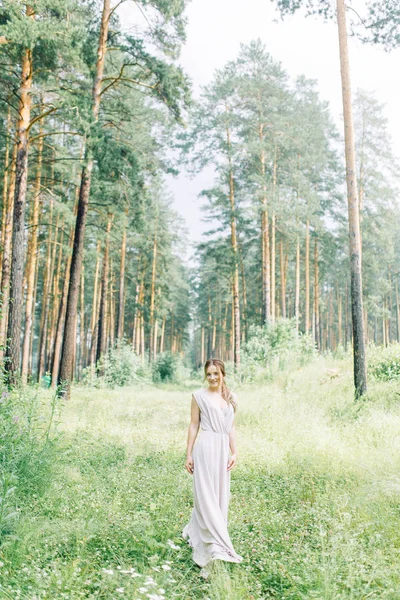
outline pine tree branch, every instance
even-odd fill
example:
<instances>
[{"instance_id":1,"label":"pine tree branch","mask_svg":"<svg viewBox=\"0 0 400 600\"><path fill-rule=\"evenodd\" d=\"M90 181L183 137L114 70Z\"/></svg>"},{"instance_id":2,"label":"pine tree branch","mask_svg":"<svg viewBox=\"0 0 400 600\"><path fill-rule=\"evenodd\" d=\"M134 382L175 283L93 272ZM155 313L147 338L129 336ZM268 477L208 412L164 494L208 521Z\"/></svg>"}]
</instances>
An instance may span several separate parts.
<instances>
[{"instance_id":1,"label":"pine tree branch","mask_svg":"<svg viewBox=\"0 0 400 600\"><path fill-rule=\"evenodd\" d=\"M36 122L37 122L51 114L57 111L59 109L56 107L52 107L52 108L45 112L37 116L33 119L31 121L27 129L29 132L31 128Z\"/></svg>"},{"instance_id":2,"label":"pine tree branch","mask_svg":"<svg viewBox=\"0 0 400 600\"><path fill-rule=\"evenodd\" d=\"M42 138L44 138L55 135L71 135L83 137L83 134L75 131L58 131L54 132L44 133L30 138L30 142L32 142Z\"/></svg>"}]
</instances>

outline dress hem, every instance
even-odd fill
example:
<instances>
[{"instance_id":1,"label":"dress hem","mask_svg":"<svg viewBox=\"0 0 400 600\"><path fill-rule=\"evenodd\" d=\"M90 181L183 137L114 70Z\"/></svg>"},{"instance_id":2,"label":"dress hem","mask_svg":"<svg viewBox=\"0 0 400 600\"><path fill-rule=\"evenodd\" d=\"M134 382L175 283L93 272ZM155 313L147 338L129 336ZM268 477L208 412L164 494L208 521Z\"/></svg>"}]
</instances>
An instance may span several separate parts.
<instances>
[{"instance_id":1,"label":"dress hem","mask_svg":"<svg viewBox=\"0 0 400 600\"><path fill-rule=\"evenodd\" d=\"M182 533L182 537L188 544L193 550L193 559L196 564L200 567L204 567L214 560L221 560L226 562L237 563L241 563L243 559L239 554L234 553L228 549L221 553L217 553L213 556L207 555L196 556L197 552L190 535L185 527Z\"/></svg>"}]
</instances>

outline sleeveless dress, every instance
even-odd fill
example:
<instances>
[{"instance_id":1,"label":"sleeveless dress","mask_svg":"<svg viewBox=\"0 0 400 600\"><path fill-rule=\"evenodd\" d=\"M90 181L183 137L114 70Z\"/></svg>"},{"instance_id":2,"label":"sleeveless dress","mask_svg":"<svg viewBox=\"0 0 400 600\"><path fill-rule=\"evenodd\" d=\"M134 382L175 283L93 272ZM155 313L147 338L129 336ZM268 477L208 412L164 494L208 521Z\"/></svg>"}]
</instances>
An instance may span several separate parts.
<instances>
[{"instance_id":1,"label":"sleeveless dress","mask_svg":"<svg viewBox=\"0 0 400 600\"><path fill-rule=\"evenodd\" d=\"M183 530L182 535L188 542L193 549L193 559L201 568L216 559L238 563L242 561L242 557L235 552L227 529L228 509L230 494L230 473L227 469L229 457L229 433L232 427L234 419L234 410L231 403L223 409L218 406L219 396L205 389L200 389L193 394L200 411L200 429L194 447L192 455L194 463L193 481L194 497L194 507L190 521Z\"/></svg>"}]
</instances>

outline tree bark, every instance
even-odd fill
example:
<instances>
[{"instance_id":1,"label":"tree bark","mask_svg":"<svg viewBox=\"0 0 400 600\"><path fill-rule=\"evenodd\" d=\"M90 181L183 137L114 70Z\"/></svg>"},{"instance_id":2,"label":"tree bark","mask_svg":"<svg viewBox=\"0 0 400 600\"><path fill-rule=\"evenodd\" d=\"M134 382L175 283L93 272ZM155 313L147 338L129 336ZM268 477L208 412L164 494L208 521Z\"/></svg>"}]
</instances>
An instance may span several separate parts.
<instances>
[{"instance_id":1,"label":"tree bark","mask_svg":"<svg viewBox=\"0 0 400 600\"><path fill-rule=\"evenodd\" d=\"M126 226L124 226L121 248L120 276L119 291L118 311L117 336L118 341L123 339L124 335L124 307L125 285L125 273L126 251L126 243L127 237Z\"/></svg>"},{"instance_id":2,"label":"tree bark","mask_svg":"<svg viewBox=\"0 0 400 600\"><path fill-rule=\"evenodd\" d=\"M398 284L398 280L396 279L395 289L396 297L396 311L397 331L397 342L400 342L400 314L399 295Z\"/></svg>"},{"instance_id":3,"label":"tree bark","mask_svg":"<svg viewBox=\"0 0 400 600\"><path fill-rule=\"evenodd\" d=\"M240 364L240 331L241 325L240 318L239 287L239 276L238 253L237 235L236 226L236 211L235 200L234 179L231 152L231 136L229 127L227 124L227 136L228 158L229 180L230 219L231 229L231 243L233 254L234 266L233 279L233 283L234 337L234 364L237 368ZM225 108L228 112L228 107Z\"/></svg>"},{"instance_id":4,"label":"tree bark","mask_svg":"<svg viewBox=\"0 0 400 600\"><path fill-rule=\"evenodd\" d=\"M64 274L64 283L58 312L58 316L55 336L51 370L52 374L52 387L54 388L57 386L61 352L62 344L62 338L64 325L69 282L70 265L72 257L71 252L72 248L70 246L70 250Z\"/></svg>"},{"instance_id":5,"label":"tree bark","mask_svg":"<svg viewBox=\"0 0 400 600\"><path fill-rule=\"evenodd\" d=\"M29 357L31 344L34 304L34 292L37 257L37 251L39 216L40 206L41 184L43 152L43 126L41 121L38 149L37 167L33 203L30 233L30 240L28 246L28 252L27 287L25 311L25 327L22 352L22 359L21 376L23 385L27 383L29 366Z\"/></svg>"},{"instance_id":6,"label":"tree bark","mask_svg":"<svg viewBox=\"0 0 400 600\"><path fill-rule=\"evenodd\" d=\"M78 207L75 230L73 251L70 270L70 278L65 325L59 380L61 385L60 390L61 394L68 398L70 393L70 386L73 376L73 364L74 350L76 342L75 338L76 320L79 291L79 287L84 247L84 239L93 164L93 157L91 147L91 140L89 139L85 149L85 163L82 171ZM97 123L101 97L101 86L104 68L107 46L106 46L111 12L110 7L110 0L104 0L97 56L96 71L94 80L92 100L92 117L93 123Z\"/></svg>"},{"instance_id":7,"label":"tree bark","mask_svg":"<svg viewBox=\"0 0 400 600\"><path fill-rule=\"evenodd\" d=\"M51 200L49 222L49 226L47 242L46 260L44 277L41 312L40 331L39 340L37 377L39 382L45 371L45 354L47 334L47 328L49 305L49 300L52 277L52 250L51 246L52 240L53 199ZM57 227L56 229L54 244L56 243Z\"/></svg>"},{"instance_id":8,"label":"tree bark","mask_svg":"<svg viewBox=\"0 0 400 600\"><path fill-rule=\"evenodd\" d=\"M3 194L1 234L0 253L0 264L3 264L6 225L8 204L8 189L10 177L10 166L11 168L13 163L9 164L10 160L10 140L12 139L11 132L11 107L9 106L7 114L7 118L5 130L6 134L6 142L4 166L3 187ZM1 290L2 274L2 269L0 269L0 288Z\"/></svg>"},{"instance_id":9,"label":"tree bark","mask_svg":"<svg viewBox=\"0 0 400 600\"><path fill-rule=\"evenodd\" d=\"M262 206L261 229L262 259L262 288L263 292L262 296L263 300L263 310L262 312L263 324L270 320L271 312L270 267L270 253L269 230L268 205L267 200L267 188L265 180L266 169L265 168L265 155L264 150L262 147L260 156L262 183ZM260 123L259 130L259 135L261 144L263 140L263 127Z\"/></svg>"},{"instance_id":10,"label":"tree bark","mask_svg":"<svg viewBox=\"0 0 400 600\"><path fill-rule=\"evenodd\" d=\"M26 198L28 171L28 148L31 105L32 71L33 67L31 50L27 48L24 52L22 64L21 82L19 106L19 117L16 130L17 146L13 226L11 271L9 310L7 334L8 342L6 353L5 369L8 384L13 385L17 382L20 363L21 328L23 304L23 279L25 244L25 220ZM33 19L34 15L32 7L27 5L26 14Z\"/></svg>"},{"instance_id":11,"label":"tree bark","mask_svg":"<svg viewBox=\"0 0 400 600\"><path fill-rule=\"evenodd\" d=\"M276 221L275 212L273 212L271 220L271 320L274 324L276 315L276 252Z\"/></svg>"},{"instance_id":12,"label":"tree bark","mask_svg":"<svg viewBox=\"0 0 400 600\"><path fill-rule=\"evenodd\" d=\"M296 271L295 278L296 276L295 291L295 315L296 331L299 332L299 326L300 314L299 316L300 308L300 246L299 237L297 237L296 252Z\"/></svg>"},{"instance_id":13,"label":"tree bark","mask_svg":"<svg viewBox=\"0 0 400 600\"><path fill-rule=\"evenodd\" d=\"M356 175L356 167L354 133L352 109L350 76L347 35L345 5L344 0L337 0L337 15L339 40L343 105L346 161L346 174L348 205L350 252L351 289L351 298L353 337L353 350L355 397L358 398L365 394L367 390L365 343L363 312L360 227L358 197Z\"/></svg>"},{"instance_id":14,"label":"tree bark","mask_svg":"<svg viewBox=\"0 0 400 600\"><path fill-rule=\"evenodd\" d=\"M0 360L2 360L5 354L6 336L8 322L11 270L11 256L12 246L13 224L14 200L16 172L15 173L17 152L17 144L15 144L13 152L12 166L10 182L8 192L6 215L3 252L1 293L2 303L2 309L0 313Z\"/></svg>"},{"instance_id":15,"label":"tree bark","mask_svg":"<svg viewBox=\"0 0 400 600\"><path fill-rule=\"evenodd\" d=\"M61 224L60 238L58 242L58 248L57 267L53 283L53 301L50 331L50 335L48 344L50 351L48 363L52 365L52 360L54 352L54 347L57 323L62 290L60 288L62 268L64 261L64 229L65 223L63 217Z\"/></svg>"},{"instance_id":16,"label":"tree bark","mask_svg":"<svg viewBox=\"0 0 400 600\"><path fill-rule=\"evenodd\" d=\"M339 287L339 283L337 283L337 293L338 315L338 344L341 345L343 344L342 323L342 297L341 292Z\"/></svg>"},{"instance_id":17,"label":"tree bark","mask_svg":"<svg viewBox=\"0 0 400 600\"><path fill-rule=\"evenodd\" d=\"M280 266L281 288L281 309L282 317L286 319L286 273L284 257L283 245L283 241L280 239Z\"/></svg>"},{"instance_id":18,"label":"tree bark","mask_svg":"<svg viewBox=\"0 0 400 600\"><path fill-rule=\"evenodd\" d=\"M161 336L160 339L160 353L164 353L165 336L166 320L166 316L164 315L162 322Z\"/></svg>"},{"instance_id":19,"label":"tree bark","mask_svg":"<svg viewBox=\"0 0 400 600\"><path fill-rule=\"evenodd\" d=\"M98 324L98 337L96 359L97 363L106 350L106 343L107 339L106 335L107 329L107 307L108 285L109 259L109 241L112 221L109 217L107 225L107 230L104 253L101 286L101 294L99 315ZM101 370L97 371L101 374Z\"/></svg>"},{"instance_id":20,"label":"tree bark","mask_svg":"<svg viewBox=\"0 0 400 600\"><path fill-rule=\"evenodd\" d=\"M151 283L150 308L149 318L150 326L149 356L149 360L151 363L153 359L154 341L154 326L155 304L155 287L157 264L157 245L158 223L158 218L156 218L153 246L152 268Z\"/></svg>"},{"instance_id":21,"label":"tree bark","mask_svg":"<svg viewBox=\"0 0 400 600\"><path fill-rule=\"evenodd\" d=\"M240 251L241 274L242 286L242 298L243 306L242 310L243 326L243 331L242 340L245 342L247 339L248 328L247 317L247 291L246 278L244 266L243 255L242 251ZM219 295L220 301L221 299L221 295ZM221 321L222 314L220 318Z\"/></svg>"},{"instance_id":22,"label":"tree bark","mask_svg":"<svg viewBox=\"0 0 400 600\"><path fill-rule=\"evenodd\" d=\"M309 225L309 221L307 218L306 227L305 254L305 333L308 334L310 329L310 238Z\"/></svg>"},{"instance_id":23,"label":"tree bark","mask_svg":"<svg viewBox=\"0 0 400 600\"><path fill-rule=\"evenodd\" d=\"M314 320L315 340L318 350L322 349L321 348L321 341L320 322L319 299L319 277L318 254L318 245L317 238L315 238L314 253Z\"/></svg>"}]
</instances>

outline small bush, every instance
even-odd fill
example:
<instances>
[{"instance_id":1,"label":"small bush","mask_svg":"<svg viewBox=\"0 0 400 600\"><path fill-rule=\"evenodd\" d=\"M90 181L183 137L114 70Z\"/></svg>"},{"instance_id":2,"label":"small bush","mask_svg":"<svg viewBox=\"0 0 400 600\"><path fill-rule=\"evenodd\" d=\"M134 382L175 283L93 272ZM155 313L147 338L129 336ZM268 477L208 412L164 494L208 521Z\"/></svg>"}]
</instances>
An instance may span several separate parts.
<instances>
[{"instance_id":1,"label":"small bush","mask_svg":"<svg viewBox=\"0 0 400 600\"><path fill-rule=\"evenodd\" d=\"M400 379L400 344L393 344L386 347L377 347L371 346L369 350L369 363L368 368L371 375L376 381L396 381Z\"/></svg>"},{"instance_id":2,"label":"small bush","mask_svg":"<svg viewBox=\"0 0 400 600\"><path fill-rule=\"evenodd\" d=\"M291 367L308 363L316 354L316 348L311 336L297 333L294 319L281 319L273 323L268 323L263 326L251 326L249 333L249 339L243 348L241 365L239 375L241 381L254 381L271 379L276 372Z\"/></svg>"},{"instance_id":3,"label":"small bush","mask_svg":"<svg viewBox=\"0 0 400 600\"><path fill-rule=\"evenodd\" d=\"M154 383L166 382L173 382L177 381L178 377L177 378L179 363L179 356L170 352L164 352L158 356L153 364L152 369L152 375Z\"/></svg>"},{"instance_id":4,"label":"small bush","mask_svg":"<svg viewBox=\"0 0 400 600\"><path fill-rule=\"evenodd\" d=\"M84 370L81 384L85 385L98 387L105 386L111 388L128 386L140 381L146 381L148 377L141 358L134 353L130 345L125 342L120 342L115 347L110 349L106 354L102 356L97 366L101 375L93 374L91 366Z\"/></svg>"}]
</instances>

